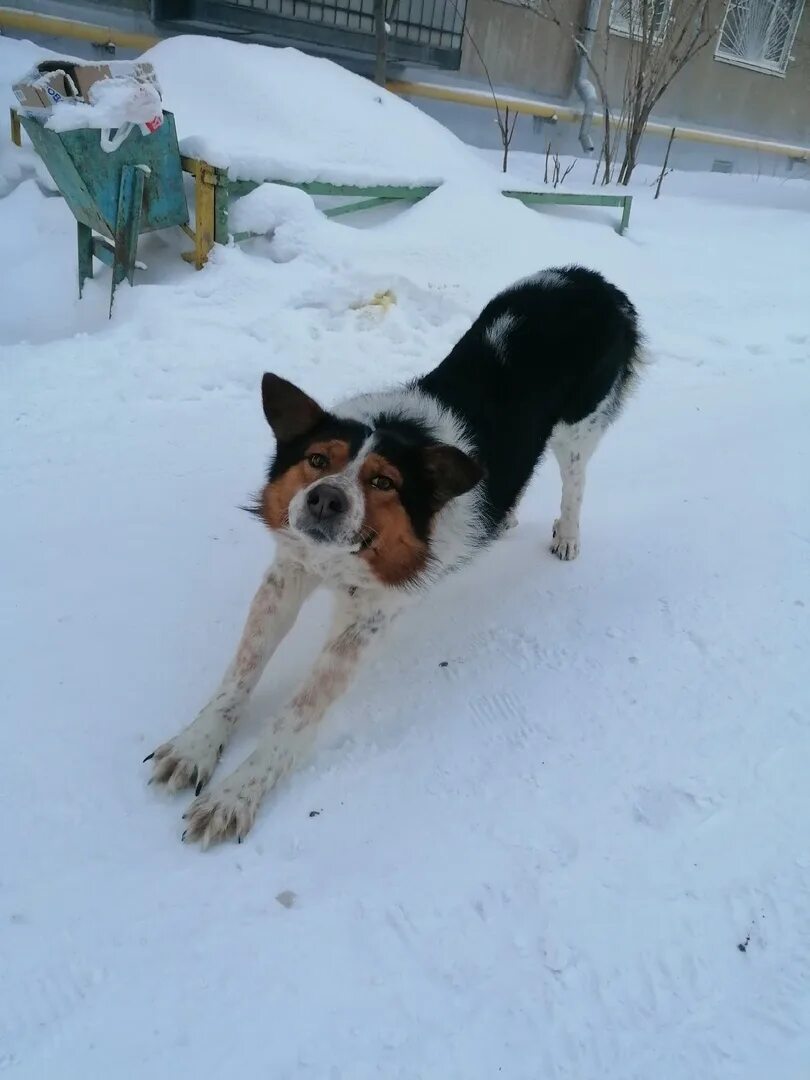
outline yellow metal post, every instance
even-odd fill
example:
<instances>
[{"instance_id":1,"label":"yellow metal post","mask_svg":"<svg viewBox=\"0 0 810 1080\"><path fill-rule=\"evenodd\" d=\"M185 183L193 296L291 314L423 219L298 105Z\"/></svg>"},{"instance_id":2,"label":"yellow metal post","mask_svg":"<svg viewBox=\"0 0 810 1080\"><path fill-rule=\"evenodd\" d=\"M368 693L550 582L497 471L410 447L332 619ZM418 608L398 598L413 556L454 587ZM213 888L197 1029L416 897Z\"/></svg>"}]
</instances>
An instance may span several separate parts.
<instances>
[{"instance_id":1,"label":"yellow metal post","mask_svg":"<svg viewBox=\"0 0 810 1080\"><path fill-rule=\"evenodd\" d=\"M12 143L19 147L21 146L21 126L19 116L15 108L11 107L10 110L10 121L11 139Z\"/></svg>"},{"instance_id":2,"label":"yellow metal post","mask_svg":"<svg viewBox=\"0 0 810 1080\"><path fill-rule=\"evenodd\" d=\"M196 204L195 219L196 229L195 264L197 269L201 269L205 264L214 242L215 226L215 209L216 171L205 162L199 161L195 186Z\"/></svg>"},{"instance_id":3,"label":"yellow metal post","mask_svg":"<svg viewBox=\"0 0 810 1080\"><path fill-rule=\"evenodd\" d=\"M215 200L217 181L217 170L202 160L185 157L180 158L184 170L195 175L195 206L194 251L182 253L185 260L194 264L196 269L202 269L214 244L215 228Z\"/></svg>"}]
</instances>

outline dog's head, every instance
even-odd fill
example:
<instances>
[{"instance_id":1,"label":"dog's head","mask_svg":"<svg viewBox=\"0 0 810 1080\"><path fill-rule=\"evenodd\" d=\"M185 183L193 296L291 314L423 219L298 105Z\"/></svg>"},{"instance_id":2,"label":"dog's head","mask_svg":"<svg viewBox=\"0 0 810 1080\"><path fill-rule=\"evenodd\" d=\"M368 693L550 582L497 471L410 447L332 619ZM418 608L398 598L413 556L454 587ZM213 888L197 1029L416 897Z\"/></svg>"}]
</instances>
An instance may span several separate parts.
<instances>
[{"instance_id":1,"label":"dog's head","mask_svg":"<svg viewBox=\"0 0 810 1080\"><path fill-rule=\"evenodd\" d=\"M277 448L261 498L260 514L271 530L288 532L306 544L351 553L364 560L381 583L403 586L427 566L433 519L448 501L472 489L482 477L482 467L455 446L434 443L417 425L394 417L381 416L371 424L332 415L291 382L268 373L261 380L264 414L276 437Z\"/></svg>"}]
</instances>

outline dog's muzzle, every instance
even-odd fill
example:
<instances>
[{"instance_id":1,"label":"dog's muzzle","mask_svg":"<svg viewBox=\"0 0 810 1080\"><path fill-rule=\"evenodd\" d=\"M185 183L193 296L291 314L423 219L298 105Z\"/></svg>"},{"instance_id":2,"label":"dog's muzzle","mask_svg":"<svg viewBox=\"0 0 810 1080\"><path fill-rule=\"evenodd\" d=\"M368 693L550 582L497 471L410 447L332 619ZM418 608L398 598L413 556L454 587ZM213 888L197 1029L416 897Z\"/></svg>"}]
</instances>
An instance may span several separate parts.
<instances>
[{"instance_id":1,"label":"dog's muzzle","mask_svg":"<svg viewBox=\"0 0 810 1080\"><path fill-rule=\"evenodd\" d=\"M320 542L341 542L346 530L346 520L349 509L349 500L344 488L325 480L311 488L307 494L297 526L307 535Z\"/></svg>"}]
</instances>

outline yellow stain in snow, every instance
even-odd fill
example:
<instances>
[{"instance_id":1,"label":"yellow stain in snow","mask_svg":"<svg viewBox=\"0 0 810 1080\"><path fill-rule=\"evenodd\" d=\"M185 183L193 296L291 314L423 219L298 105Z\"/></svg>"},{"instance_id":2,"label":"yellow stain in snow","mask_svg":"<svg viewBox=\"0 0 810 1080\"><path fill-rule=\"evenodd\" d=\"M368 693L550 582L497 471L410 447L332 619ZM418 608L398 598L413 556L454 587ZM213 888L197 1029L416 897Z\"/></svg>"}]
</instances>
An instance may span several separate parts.
<instances>
[{"instance_id":1,"label":"yellow stain in snow","mask_svg":"<svg viewBox=\"0 0 810 1080\"><path fill-rule=\"evenodd\" d=\"M351 304L351 308L356 310L371 307L378 307L382 309L383 313L387 312L390 307L397 302L395 294L392 290L377 291L369 301L362 301Z\"/></svg>"}]
</instances>

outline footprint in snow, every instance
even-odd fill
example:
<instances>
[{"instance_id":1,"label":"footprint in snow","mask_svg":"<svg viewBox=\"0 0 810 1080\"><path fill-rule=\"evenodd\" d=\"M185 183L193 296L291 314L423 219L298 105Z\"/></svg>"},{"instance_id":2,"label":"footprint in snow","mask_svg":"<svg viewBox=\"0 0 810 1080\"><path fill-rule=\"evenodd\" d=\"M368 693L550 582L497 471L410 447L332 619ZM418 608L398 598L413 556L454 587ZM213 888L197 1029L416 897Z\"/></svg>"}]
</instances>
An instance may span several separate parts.
<instances>
[{"instance_id":1,"label":"footprint in snow","mask_svg":"<svg viewBox=\"0 0 810 1080\"><path fill-rule=\"evenodd\" d=\"M638 823L660 831L664 831L686 820L706 821L719 807L719 800L711 796L699 795L670 785L638 788L632 809L633 817Z\"/></svg>"}]
</instances>

